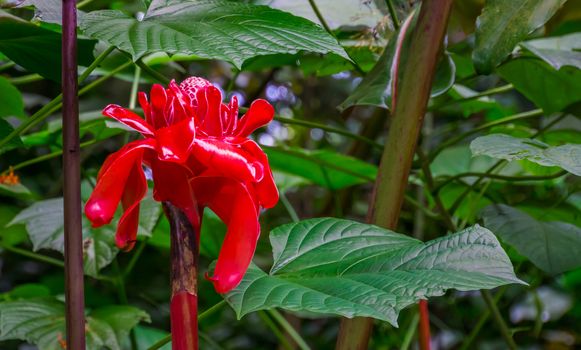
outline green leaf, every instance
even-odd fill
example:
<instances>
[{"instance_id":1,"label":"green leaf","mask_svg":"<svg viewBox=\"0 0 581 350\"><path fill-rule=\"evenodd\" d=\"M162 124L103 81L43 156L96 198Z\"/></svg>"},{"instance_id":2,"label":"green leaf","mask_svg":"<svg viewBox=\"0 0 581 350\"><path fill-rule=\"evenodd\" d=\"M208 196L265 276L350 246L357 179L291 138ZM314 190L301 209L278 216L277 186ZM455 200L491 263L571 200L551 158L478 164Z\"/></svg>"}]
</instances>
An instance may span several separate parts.
<instances>
[{"instance_id":1,"label":"green leaf","mask_svg":"<svg viewBox=\"0 0 581 350\"><path fill-rule=\"evenodd\" d=\"M13 61L27 70L41 75L56 82L60 82L61 76L61 34L29 23L2 17L0 17L0 51ZM91 64L93 60L92 51L97 41L80 39L78 42L78 56L79 64L83 66L87 66Z\"/></svg>"},{"instance_id":2,"label":"green leaf","mask_svg":"<svg viewBox=\"0 0 581 350\"><path fill-rule=\"evenodd\" d=\"M142 350L149 349L149 347L167 336L169 333L166 331L154 328L142 326L137 326L134 331L137 341L138 349ZM160 348L160 350L171 350L171 343L169 343Z\"/></svg>"},{"instance_id":3,"label":"green leaf","mask_svg":"<svg viewBox=\"0 0 581 350\"><path fill-rule=\"evenodd\" d=\"M390 109L392 104L392 97L394 81L393 73L397 71L397 63L406 59L405 54L406 48L409 44L409 37L415 24L416 17L407 18L406 22L411 21L409 26L403 25L397 33L391 39L383 53L371 71L365 77L352 93L338 108L342 111L352 106L359 105L367 105L380 107ZM432 87L431 96L434 97L441 95L451 88L455 80L455 65L453 60L446 51L442 56L437 68Z\"/></svg>"},{"instance_id":4,"label":"green leaf","mask_svg":"<svg viewBox=\"0 0 581 350\"><path fill-rule=\"evenodd\" d=\"M22 96L19 90L15 86L11 84L9 80L5 78L0 76L0 117L14 116L19 117L24 115L24 106Z\"/></svg>"},{"instance_id":5,"label":"green leaf","mask_svg":"<svg viewBox=\"0 0 581 350\"><path fill-rule=\"evenodd\" d=\"M64 253L64 238L63 205L62 197L37 202L22 211L8 225L25 224L34 250L47 249L55 250ZM110 224L97 229L91 228L90 223L83 215L83 234L84 270L87 275L96 276L101 269L110 264L119 251L115 245L114 239L118 218ZM161 213L160 205L148 196L141 203L138 233L149 236Z\"/></svg>"},{"instance_id":6,"label":"green leaf","mask_svg":"<svg viewBox=\"0 0 581 350\"><path fill-rule=\"evenodd\" d=\"M334 190L369 182L374 181L377 174L377 167L352 157L347 156L331 151L320 150L318 151L308 151L296 148L269 148L263 149L267 155L272 169L302 177L309 180L318 185Z\"/></svg>"},{"instance_id":7,"label":"green leaf","mask_svg":"<svg viewBox=\"0 0 581 350\"><path fill-rule=\"evenodd\" d=\"M448 114L461 115L465 117L468 117L477 113L483 112L488 119L498 119L516 113L516 111L501 105L493 98L486 96L480 97L476 99L471 99L471 97L479 93L462 85L454 84L446 95L456 102L447 102L450 100L444 100L443 104L435 103L438 111Z\"/></svg>"},{"instance_id":8,"label":"green leaf","mask_svg":"<svg viewBox=\"0 0 581 350\"><path fill-rule=\"evenodd\" d=\"M334 38L320 27L305 19L269 7L225 1L153 0L144 18L140 21L119 11L105 10L88 13L79 25L87 35L107 42L131 54L135 61L149 53L158 52L191 54L210 59L218 59L228 61L240 68L246 59L257 56L279 53L295 53L302 51L321 53L334 53L347 59L347 54Z\"/></svg>"},{"instance_id":9,"label":"green leaf","mask_svg":"<svg viewBox=\"0 0 581 350\"><path fill-rule=\"evenodd\" d=\"M36 345L42 350L63 350L59 340L65 339L65 304L55 298L44 298L18 301L8 301L0 303L0 340L19 339ZM105 347L110 350L121 350L121 341L135 325L141 321L149 322L149 316L143 311L130 306L110 306L95 310L87 315L86 334L87 350L100 350Z\"/></svg>"},{"instance_id":10,"label":"green leaf","mask_svg":"<svg viewBox=\"0 0 581 350\"><path fill-rule=\"evenodd\" d=\"M16 226L6 227L18 212L18 208L11 206L0 204L0 235L1 241L3 246L12 246L20 244L26 240L26 230L20 226Z\"/></svg>"},{"instance_id":11,"label":"green leaf","mask_svg":"<svg viewBox=\"0 0 581 350\"><path fill-rule=\"evenodd\" d=\"M492 205L484 209L481 214L484 220L484 225L495 232L502 240L516 249L518 253L526 257L539 268L551 274L558 274L581 267L581 228L568 223L555 221L549 222L540 221L515 208L502 204L500 205Z\"/></svg>"},{"instance_id":12,"label":"green leaf","mask_svg":"<svg viewBox=\"0 0 581 350\"><path fill-rule=\"evenodd\" d=\"M462 291L492 288L509 283L523 283L515 276L510 261L491 232L478 226L427 243L371 225L333 218L319 218L281 226L272 231L270 237L273 248L274 263L269 275L254 266L250 268L239 286L225 296L226 300L234 309L239 317L254 311L278 307L293 311L341 315L346 317L365 316L387 321L396 326L398 312L405 307L427 297L443 295L447 289L453 288Z\"/></svg>"},{"instance_id":13,"label":"green leaf","mask_svg":"<svg viewBox=\"0 0 581 350\"><path fill-rule=\"evenodd\" d=\"M473 155L484 155L499 159L504 159L509 161L525 159L534 162L543 166L558 166L577 176L581 176L581 145L577 144L567 144L559 146L550 146L540 141L532 139L518 138L503 134L494 134L480 137L472 141L470 147Z\"/></svg>"},{"instance_id":14,"label":"green leaf","mask_svg":"<svg viewBox=\"0 0 581 350\"><path fill-rule=\"evenodd\" d=\"M518 43L526 39L527 35L547 22L558 9L567 1L565 0L487 0L481 14L478 18L475 36L475 47L473 53L473 58L476 70L482 74L488 74L509 55Z\"/></svg>"},{"instance_id":15,"label":"green leaf","mask_svg":"<svg viewBox=\"0 0 581 350\"><path fill-rule=\"evenodd\" d=\"M581 100L581 70L570 66L564 66L559 70L554 69L552 66L539 59L527 57L517 59L508 61L497 69L500 76L507 81L513 84L515 88L536 105L541 108L547 113L551 113L570 109L573 114L579 114L580 109L574 104L579 104Z\"/></svg>"},{"instance_id":16,"label":"green leaf","mask_svg":"<svg viewBox=\"0 0 581 350\"><path fill-rule=\"evenodd\" d=\"M26 0L18 7L34 6L35 10L34 16L34 20L38 20L43 22L61 24L62 20L62 1L58 0ZM86 14L82 11L77 10L77 16L79 19Z\"/></svg>"},{"instance_id":17,"label":"green leaf","mask_svg":"<svg viewBox=\"0 0 581 350\"><path fill-rule=\"evenodd\" d=\"M0 147L0 154L10 150L24 146L21 139L17 136L10 139L8 143ZM15 130L10 123L4 119L0 117L0 139L4 139L11 133Z\"/></svg>"},{"instance_id":18,"label":"green leaf","mask_svg":"<svg viewBox=\"0 0 581 350\"><path fill-rule=\"evenodd\" d=\"M50 289L42 284L37 284L31 283L17 286L9 292L0 295L3 300L28 299L33 298L46 297L50 295Z\"/></svg>"},{"instance_id":19,"label":"green leaf","mask_svg":"<svg viewBox=\"0 0 581 350\"><path fill-rule=\"evenodd\" d=\"M533 40L521 43L521 46L543 60L554 68L558 70L565 66L570 66L581 70L581 52L578 51L581 49L581 33L574 33L559 37L551 37Z\"/></svg>"}]
</instances>

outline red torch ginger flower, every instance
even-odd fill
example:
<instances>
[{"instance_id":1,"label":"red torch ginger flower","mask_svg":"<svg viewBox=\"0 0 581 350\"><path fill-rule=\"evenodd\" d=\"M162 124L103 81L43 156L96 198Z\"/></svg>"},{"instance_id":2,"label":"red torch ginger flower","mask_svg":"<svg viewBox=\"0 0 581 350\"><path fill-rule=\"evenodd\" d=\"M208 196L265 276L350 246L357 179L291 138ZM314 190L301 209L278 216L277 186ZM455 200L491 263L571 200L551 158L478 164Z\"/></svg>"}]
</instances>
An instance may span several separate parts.
<instances>
[{"instance_id":1,"label":"red torch ginger flower","mask_svg":"<svg viewBox=\"0 0 581 350\"><path fill-rule=\"evenodd\" d=\"M116 105L108 105L102 113L143 134L144 139L129 143L106 159L98 175L96 187L85 207L85 213L95 227L110 223L120 202L124 211L117 228L116 243L121 249L130 250L135 243L138 225L139 205L148 190L143 165L151 167L154 183L154 200L167 201L181 209L199 233L201 213L205 207L209 207L226 223L228 230L211 280L218 292L225 293L237 286L245 273L253 256L260 230L258 216L261 209L273 207L278 202L278 194L266 156L257 144L247 137L255 130L271 121L274 114L272 106L265 100L254 100L244 117L238 118L238 101L234 96L229 104L224 104L219 90L203 78L190 77L178 86L173 80L167 89L157 84L152 87L149 101L145 93L139 93L139 101L145 115L145 120L131 111Z\"/></svg>"}]
</instances>

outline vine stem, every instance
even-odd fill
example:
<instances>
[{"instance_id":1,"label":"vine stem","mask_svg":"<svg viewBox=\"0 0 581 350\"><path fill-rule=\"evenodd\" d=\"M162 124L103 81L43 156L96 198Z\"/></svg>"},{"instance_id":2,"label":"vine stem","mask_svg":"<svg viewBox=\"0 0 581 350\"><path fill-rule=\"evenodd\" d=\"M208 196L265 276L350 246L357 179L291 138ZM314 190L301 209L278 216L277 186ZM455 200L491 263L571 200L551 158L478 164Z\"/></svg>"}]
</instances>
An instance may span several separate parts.
<instances>
[{"instance_id":1,"label":"vine stem","mask_svg":"<svg viewBox=\"0 0 581 350\"><path fill-rule=\"evenodd\" d=\"M193 222L178 208L168 202L163 202L163 209L170 223L171 251L171 288L172 292L170 304L172 350L198 350L198 310L197 281L199 254L198 245L200 222L199 217Z\"/></svg>"},{"instance_id":2,"label":"vine stem","mask_svg":"<svg viewBox=\"0 0 581 350\"><path fill-rule=\"evenodd\" d=\"M267 311L275 320L291 337L296 343L301 350L310 350L310 348L305 341L297 332L291 324L276 310L272 309Z\"/></svg>"},{"instance_id":3,"label":"vine stem","mask_svg":"<svg viewBox=\"0 0 581 350\"><path fill-rule=\"evenodd\" d=\"M407 60L402 60L395 75L400 77L395 87L396 95L392 103L393 116L375 184L373 203L370 207L369 216L371 223L390 229L396 228L403 201L415 150L430 94L431 87L453 0L427 0L422 2L417 24L411 34L409 47L405 48ZM337 341L336 350L363 350L368 348L373 322L371 318L343 319Z\"/></svg>"},{"instance_id":4,"label":"vine stem","mask_svg":"<svg viewBox=\"0 0 581 350\"><path fill-rule=\"evenodd\" d=\"M66 330L67 347L71 349L85 349L84 283L82 221L81 215L82 209L80 187L80 155L78 93L77 36L77 13L75 0L63 0L62 9L62 81L63 113L62 121L63 127L63 151L64 209L64 248L65 270Z\"/></svg>"},{"instance_id":5,"label":"vine stem","mask_svg":"<svg viewBox=\"0 0 581 350\"><path fill-rule=\"evenodd\" d=\"M481 290L481 294L489 309L504 339L508 346L512 350L516 350L517 348L516 344L513 339L509 329L503 319L498 308L491 295L490 291L486 290Z\"/></svg>"},{"instance_id":6,"label":"vine stem","mask_svg":"<svg viewBox=\"0 0 581 350\"><path fill-rule=\"evenodd\" d=\"M396 31L399 30L400 24L395 7L393 4L392 0L386 0L386 4L388 8L390 15L390 16L392 20L393 26Z\"/></svg>"}]
</instances>

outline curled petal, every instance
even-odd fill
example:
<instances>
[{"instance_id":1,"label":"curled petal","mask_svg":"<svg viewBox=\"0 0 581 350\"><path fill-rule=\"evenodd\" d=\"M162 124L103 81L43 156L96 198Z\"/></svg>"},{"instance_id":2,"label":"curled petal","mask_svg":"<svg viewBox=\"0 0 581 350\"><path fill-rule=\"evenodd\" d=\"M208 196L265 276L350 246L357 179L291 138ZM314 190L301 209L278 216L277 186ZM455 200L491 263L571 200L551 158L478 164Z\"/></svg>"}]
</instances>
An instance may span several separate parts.
<instances>
[{"instance_id":1,"label":"curled petal","mask_svg":"<svg viewBox=\"0 0 581 350\"><path fill-rule=\"evenodd\" d=\"M153 128L142 118L136 114L129 110L113 104L110 104L102 111L103 115L110 117L135 130L139 132L145 136L153 136L154 134Z\"/></svg>"},{"instance_id":2,"label":"curled petal","mask_svg":"<svg viewBox=\"0 0 581 350\"><path fill-rule=\"evenodd\" d=\"M141 165L141 161L137 160L134 165L129 175L129 181L127 181L121 200L124 212L119 221L116 233L116 245L122 250L128 251L132 249L136 241L136 237L138 229L140 203L147 192L147 182Z\"/></svg>"},{"instance_id":3,"label":"curled petal","mask_svg":"<svg viewBox=\"0 0 581 350\"><path fill-rule=\"evenodd\" d=\"M157 129L165 127L169 124L168 123L165 117L165 108L167 100L167 96L166 91L162 86L158 84L153 84L150 94L151 99L150 110L150 115L151 119L150 123Z\"/></svg>"},{"instance_id":4,"label":"curled petal","mask_svg":"<svg viewBox=\"0 0 581 350\"><path fill-rule=\"evenodd\" d=\"M224 178L217 178L199 177L192 180L192 186L196 197L200 203L211 208L228 227L227 232L214 271L214 275L208 278L214 285L217 292L226 293L236 287L240 282L247 270L255 251L260 232L257 207L245 185L232 179Z\"/></svg>"},{"instance_id":5,"label":"curled petal","mask_svg":"<svg viewBox=\"0 0 581 350\"><path fill-rule=\"evenodd\" d=\"M202 117L202 127L209 136L222 136L223 132L222 117L222 98L220 90L213 86L209 86L204 89L199 91L197 94L199 106L198 114ZM205 110L205 114L201 114L204 112Z\"/></svg>"},{"instance_id":6,"label":"curled petal","mask_svg":"<svg viewBox=\"0 0 581 350\"><path fill-rule=\"evenodd\" d=\"M150 125L154 125L151 119L150 110L150 106L146 93L142 92L138 92L138 100L141 107L144 112L145 119L148 124Z\"/></svg>"},{"instance_id":7,"label":"curled petal","mask_svg":"<svg viewBox=\"0 0 581 350\"><path fill-rule=\"evenodd\" d=\"M243 150L240 146L232 144L216 139L196 139L193 150L194 157L202 164L216 173L228 177L232 177L241 181L259 181L263 176L263 166L247 152Z\"/></svg>"},{"instance_id":8,"label":"curled petal","mask_svg":"<svg viewBox=\"0 0 581 350\"><path fill-rule=\"evenodd\" d=\"M254 185L254 186L260 205L265 208L271 208L275 206L279 198L279 193L277 188L269 165L267 156L255 142L251 140L248 140L241 144L242 148L245 150L260 162L264 170L264 175L260 181Z\"/></svg>"},{"instance_id":9,"label":"curled petal","mask_svg":"<svg viewBox=\"0 0 581 350\"><path fill-rule=\"evenodd\" d=\"M158 129L155 132L155 137L157 141L157 147L158 157L162 160L181 163L185 162L188 158L195 141L195 126L193 118L185 119L178 123L173 125Z\"/></svg>"},{"instance_id":10,"label":"curled petal","mask_svg":"<svg viewBox=\"0 0 581 350\"><path fill-rule=\"evenodd\" d=\"M94 227L98 227L108 223L111 221L124 192L126 184L130 181L135 181L130 176L136 164L141 164L143 156L144 149L153 148L154 141L150 139L131 142L115 153L109 156L104 165L105 170L100 172L98 178L95 188L85 206L85 213L88 218Z\"/></svg>"},{"instance_id":11,"label":"curled petal","mask_svg":"<svg viewBox=\"0 0 581 350\"><path fill-rule=\"evenodd\" d=\"M266 101L267 100L259 99L253 102L245 115L240 119L235 135L241 137L248 137L252 132L261 127L269 123L273 119L274 115L274 109L271 104Z\"/></svg>"}]
</instances>

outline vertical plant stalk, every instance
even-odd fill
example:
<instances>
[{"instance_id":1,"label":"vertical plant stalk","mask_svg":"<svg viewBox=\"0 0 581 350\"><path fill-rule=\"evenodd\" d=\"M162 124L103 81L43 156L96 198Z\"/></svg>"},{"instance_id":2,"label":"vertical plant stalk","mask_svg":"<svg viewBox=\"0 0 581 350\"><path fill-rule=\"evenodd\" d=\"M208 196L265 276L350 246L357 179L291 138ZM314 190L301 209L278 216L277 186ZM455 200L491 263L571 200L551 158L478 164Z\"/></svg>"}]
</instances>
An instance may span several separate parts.
<instances>
[{"instance_id":1,"label":"vertical plant stalk","mask_svg":"<svg viewBox=\"0 0 581 350\"><path fill-rule=\"evenodd\" d=\"M164 202L163 207L170 224L171 248L171 287L172 291L170 307L172 350L198 350L198 316L197 293L197 277L199 254L198 250L199 224L194 225L182 211L168 202Z\"/></svg>"},{"instance_id":2,"label":"vertical plant stalk","mask_svg":"<svg viewBox=\"0 0 581 350\"><path fill-rule=\"evenodd\" d=\"M77 17L75 0L63 0L62 13L62 79L63 101L63 133L64 221L65 294L66 306L66 339L68 349L85 349L84 287L82 222L81 217L80 169L79 120L78 110L77 57L77 38L76 31Z\"/></svg>"},{"instance_id":3,"label":"vertical plant stalk","mask_svg":"<svg viewBox=\"0 0 581 350\"><path fill-rule=\"evenodd\" d=\"M419 324L419 337L418 337L420 349L425 350L429 350L431 347L430 339L431 339L430 333L429 314L428 305L427 300L420 300L418 304L419 306L419 313L420 317Z\"/></svg>"},{"instance_id":4,"label":"vertical plant stalk","mask_svg":"<svg viewBox=\"0 0 581 350\"><path fill-rule=\"evenodd\" d=\"M410 37L411 42L398 69L396 90L397 94L397 101L393 100L393 117L381 161L378 175L375 186L373 205L370 209L370 222L384 228L395 229L398 221L404 197L414 153L430 94L431 87L453 0L426 0L422 2L417 23ZM336 350L364 350L368 348L373 322L371 318L342 319Z\"/></svg>"}]
</instances>

